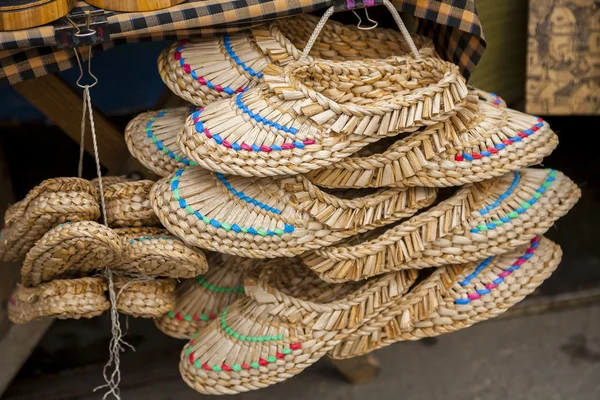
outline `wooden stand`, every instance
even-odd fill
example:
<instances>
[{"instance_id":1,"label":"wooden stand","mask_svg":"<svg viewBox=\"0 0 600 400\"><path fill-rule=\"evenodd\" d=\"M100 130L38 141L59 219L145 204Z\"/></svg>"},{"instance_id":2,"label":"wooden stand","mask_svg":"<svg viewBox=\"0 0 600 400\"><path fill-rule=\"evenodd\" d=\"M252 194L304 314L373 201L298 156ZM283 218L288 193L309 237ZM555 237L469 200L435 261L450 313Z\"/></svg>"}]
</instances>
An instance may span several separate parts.
<instances>
[{"instance_id":1,"label":"wooden stand","mask_svg":"<svg viewBox=\"0 0 600 400\"><path fill-rule=\"evenodd\" d=\"M58 19L66 15L74 6L77 0L6 0L1 2L0 7L0 31L20 30L43 25Z\"/></svg>"}]
</instances>

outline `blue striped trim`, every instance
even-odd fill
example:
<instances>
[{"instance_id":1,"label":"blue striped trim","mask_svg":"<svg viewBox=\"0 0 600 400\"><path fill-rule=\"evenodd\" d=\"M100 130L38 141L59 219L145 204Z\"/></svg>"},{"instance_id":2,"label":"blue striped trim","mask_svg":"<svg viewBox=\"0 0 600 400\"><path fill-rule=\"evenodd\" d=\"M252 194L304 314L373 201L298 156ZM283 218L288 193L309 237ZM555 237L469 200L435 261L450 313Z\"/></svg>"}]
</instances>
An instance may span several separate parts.
<instances>
[{"instance_id":1,"label":"blue striped trim","mask_svg":"<svg viewBox=\"0 0 600 400\"><path fill-rule=\"evenodd\" d=\"M281 210L268 206L268 205L246 195L242 192L235 189L231 185L224 176L224 175L220 173L216 173L216 176L227 189L231 193L247 203L257 206L262 209L279 215L281 214Z\"/></svg>"},{"instance_id":2,"label":"blue striped trim","mask_svg":"<svg viewBox=\"0 0 600 400\"><path fill-rule=\"evenodd\" d=\"M513 171L513 180L511 184L507 190L503 194L499 196L499 198L490 205L485 207L478 212L482 215L486 215L490 211L500 206L501 203L511 195L521 180L521 176L519 171Z\"/></svg>"},{"instance_id":3,"label":"blue striped trim","mask_svg":"<svg viewBox=\"0 0 600 400\"><path fill-rule=\"evenodd\" d=\"M236 104L239 109L248 115L256 121L265 125L274 127L279 130L295 135L298 131L298 129L294 127L287 127L273 121L267 119L259 115L252 112L244 103L242 99L242 93L239 93L236 97Z\"/></svg>"},{"instance_id":4,"label":"blue striped trim","mask_svg":"<svg viewBox=\"0 0 600 400\"><path fill-rule=\"evenodd\" d=\"M463 287L468 285L472 279L473 279L481 273L490 264L494 257L490 257L486 259L478 266L476 268L472 273L465 277L465 279L459 283Z\"/></svg>"},{"instance_id":5,"label":"blue striped trim","mask_svg":"<svg viewBox=\"0 0 600 400\"><path fill-rule=\"evenodd\" d=\"M241 67L252 76L260 79L264 76L262 72L255 72L252 68L248 67L245 63L241 61L234 51L231 46L230 39L229 35L225 34L224 37L224 45L227 52L237 65Z\"/></svg>"},{"instance_id":6,"label":"blue striped trim","mask_svg":"<svg viewBox=\"0 0 600 400\"><path fill-rule=\"evenodd\" d=\"M145 130L147 137L151 139L154 144L159 151L173 159L186 165L193 166L198 165L194 162L185 157L182 157L176 154L165 145L159 140L157 138L152 130L152 126L155 120L164 116L169 110L163 110L158 113L156 117L152 117L146 126ZM194 111L195 107L191 107L190 113Z\"/></svg>"}]
</instances>

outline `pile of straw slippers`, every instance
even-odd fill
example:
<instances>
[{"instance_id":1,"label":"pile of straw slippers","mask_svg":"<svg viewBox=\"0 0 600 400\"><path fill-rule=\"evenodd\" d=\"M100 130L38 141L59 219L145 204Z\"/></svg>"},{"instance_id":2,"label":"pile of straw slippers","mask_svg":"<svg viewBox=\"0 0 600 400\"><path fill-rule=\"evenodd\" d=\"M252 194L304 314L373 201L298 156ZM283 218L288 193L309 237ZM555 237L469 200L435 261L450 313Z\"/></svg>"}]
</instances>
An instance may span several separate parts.
<instances>
[{"instance_id":1,"label":"pile of straw slippers","mask_svg":"<svg viewBox=\"0 0 600 400\"><path fill-rule=\"evenodd\" d=\"M349 359L397 342L452 332L499 315L534 291L557 267L563 255L559 246L542 235L580 199L580 188L559 170L534 168L557 147L558 137L544 120L508 108L499 96L468 86L455 65L440 58L430 39L379 28L364 30L334 22L321 23L313 16L299 16L231 35L173 43L159 56L158 65L163 82L191 105L140 114L128 124L124 136L131 154L160 178L159 182L115 179L104 185L107 217L103 222L97 184L72 177L46 181L8 211L0 248L0 260L23 260L21 284L12 296L9 311L12 320L21 324L40 317L77 318L98 316L111 307L129 315L155 318L156 327L171 337L190 340L183 349L179 369L188 386L204 394L231 394L258 389L286 380L325 356ZM111 283L119 295L115 306L106 292Z\"/></svg>"}]
</instances>

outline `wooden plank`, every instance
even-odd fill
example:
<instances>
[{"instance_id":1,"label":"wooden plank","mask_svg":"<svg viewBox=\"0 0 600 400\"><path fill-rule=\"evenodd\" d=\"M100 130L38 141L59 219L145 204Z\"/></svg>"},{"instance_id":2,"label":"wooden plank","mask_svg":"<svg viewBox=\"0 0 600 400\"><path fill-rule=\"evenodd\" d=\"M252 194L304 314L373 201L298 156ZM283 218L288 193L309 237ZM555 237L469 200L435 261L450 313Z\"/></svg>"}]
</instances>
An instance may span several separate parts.
<instances>
[{"instance_id":1,"label":"wooden plank","mask_svg":"<svg viewBox=\"0 0 600 400\"><path fill-rule=\"evenodd\" d=\"M332 366L349 382L353 384L365 384L374 382L379 374L381 369L379 361L371 354L366 354L366 355L344 360L329 359Z\"/></svg>"},{"instance_id":2,"label":"wooden plank","mask_svg":"<svg viewBox=\"0 0 600 400\"><path fill-rule=\"evenodd\" d=\"M55 123L70 137L79 144L81 133L81 120L83 108L82 103L82 96L74 91L68 84L55 75L48 75L24 81L12 86L33 105ZM94 110L94 119L96 128L100 158L103 165L109 170L109 174L115 174L122 173L122 167L129 155L122 133L105 117L98 112ZM85 150L93 155L93 145L89 131L89 122L87 125L88 131L85 142Z\"/></svg>"}]
</instances>

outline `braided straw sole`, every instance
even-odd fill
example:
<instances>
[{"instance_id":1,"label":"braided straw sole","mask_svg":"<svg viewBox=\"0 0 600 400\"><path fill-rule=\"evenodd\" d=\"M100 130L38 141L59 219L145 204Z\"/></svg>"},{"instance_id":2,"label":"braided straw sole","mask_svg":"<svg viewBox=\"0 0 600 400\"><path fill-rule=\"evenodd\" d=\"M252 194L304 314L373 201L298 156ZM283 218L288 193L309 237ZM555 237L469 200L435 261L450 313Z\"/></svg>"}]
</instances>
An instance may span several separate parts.
<instances>
[{"instance_id":1,"label":"braided straw sole","mask_svg":"<svg viewBox=\"0 0 600 400\"><path fill-rule=\"evenodd\" d=\"M114 184L131 182L132 180L130 179L126 176L102 176L102 180L103 186L106 190L106 187ZM99 180L98 178L94 178L90 181L97 191L99 191Z\"/></svg>"},{"instance_id":2,"label":"braided straw sole","mask_svg":"<svg viewBox=\"0 0 600 400\"><path fill-rule=\"evenodd\" d=\"M455 331L469 327L475 323L496 317L528 296L555 271L562 258L562 248L546 238L542 238L537 249L530 259L521 265L518 270L512 272L494 289L467 304L456 304L456 299L466 298L468 292L485 288L483 282L490 283L498 276L498 272L503 272L525 253L527 245L511 253L494 258L483 277L472 278L482 282L471 284L466 288L459 284L468 274L472 274L478 264L474 263L468 264L452 286L436 303L433 311L428 314L415 315L411 318L401 318L411 307L410 302L403 298L394 306L386 310L328 353L333 358L341 359L355 357L400 341L421 339ZM412 290L405 298L413 297Z\"/></svg>"},{"instance_id":3,"label":"braided straw sole","mask_svg":"<svg viewBox=\"0 0 600 400\"><path fill-rule=\"evenodd\" d=\"M285 65L300 58L302 51L318 22L318 18L310 15L301 15L274 21L269 25L260 26L249 31L229 35L229 41L234 54L239 55L245 66L253 70L254 75L235 62L227 51L224 37L195 40L191 42L175 42L161 53L158 59L158 68L162 80L174 93L193 104L202 106L219 99L230 97L226 92L213 89L193 78L189 72L185 70L175 55L180 47L184 45L183 55L197 75L206 77L212 84L235 89L252 87L262 80L259 75L269 63ZM323 59L350 60L385 58L407 54L411 51L401 33L396 30L377 28L368 31L328 20L310 51L310 56ZM432 41L422 36L412 36L423 57L436 56Z\"/></svg>"},{"instance_id":4,"label":"braided straw sole","mask_svg":"<svg viewBox=\"0 0 600 400\"><path fill-rule=\"evenodd\" d=\"M60 319L71 318L91 318L99 315L109 308L110 304L105 294L107 287L104 278L81 278L73 280L54 280L34 288L27 288L19 284L9 300L8 309L9 319L16 324L23 324L44 317L55 317Z\"/></svg>"},{"instance_id":5,"label":"braided straw sole","mask_svg":"<svg viewBox=\"0 0 600 400\"><path fill-rule=\"evenodd\" d=\"M57 178L44 181L29 192L25 198L12 206L7 210L5 218L6 224L0 235L0 261L18 261L23 259L31 247L49 230L56 225L67 222L74 222L86 220L96 220L100 214L99 206L96 200L96 191L89 181L77 178Z\"/></svg>"},{"instance_id":6,"label":"braided straw sole","mask_svg":"<svg viewBox=\"0 0 600 400\"><path fill-rule=\"evenodd\" d=\"M118 294L117 301L117 308L119 312L136 317L145 318L156 318L172 310L175 303L175 298L176 280L170 279L135 280L137 279L115 275L114 278L116 290Z\"/></svg>"},{"instance_id":7,"label":"braided straw sole","mask_svg":"<svg viewBox=\"0 0 600 400\"><path fill-rule=\"evenodd\" d=\"M329 245L359 232L375 228L414 214L419 209L430 205L435 197L435 190L419 188L413 190L386 190L366 195L362 192L348 193L355 198L348 200L334 196L322 191L300 176L282 180L270 178L252 180L236 177L220 178L198 167L193 167L161 180L153 187L150 196L153 207L163 225L172 233L191 245L229 254L255 258L290 257L307 250ZM259 230L253 235L249 228ZM240 227L247 229L246 234Z\"/></svg>"},{"instance_id":8,"label":"braided straw sole","mask_svg":"<svg viewBox=\"0 0 600 400\"><path fill-rule=\"evenodd\" d=\"M157 226L161 225L152 209L148 196L151 188L155 182L148 180L141 180L143 181L125 182L104 186L105 190L105 198L108 223L109 227L125 227Z\"/></svg>"},{"instance_id":9,"label":"braided straw sole","mask_svg":"<svg viewBox=\"0 0 600 400\"><path fill-rule=\"evenodd\" d=\"M110 267L115 270L123 271L127 273L176 278L190 278L207 271L208 265L204 253L198 249L187 246L178 238L171 235L164 228L121 228L114 231L119 237L123 251L121 259Z\"/></svg>"},{"instance_id":10,"label":"braided straw sole","mask_svg":"<svg viewBox=\"0 0 600 400\"><path fill-rule=\"evenodd\" d=\"M241 299L224 311L219 320L213 322L183 349L180 367L183 379L194 389L204 394L232 394L262 388L284 380L299 373L322 357L328 351L366 322L397 301L415 280L417 274L412 271L391 274L358 284L332 285L326 284L296 261L282 269L278 261L272 261L262 268L251 273L245 282L245 289L250 298Z\"/></svg>"},{"instance_id":11,"label":"braided straw sole","mask_svg":"<svg viewBox=\"0 0 600 400\"><path fill-rule=\"evenodd\" d=\"M223 173L244 176L270 176L298 174L325 167L351 155L365 146L382 138L416 130L420 127L446 120L464 105L468 92L466 85L456 66L438 59L430 58L408 62L404 59L396 58L383 62L356 61L338 62L327 61L313 62L294 62L284 69L271 65L264 70L265 84L229 99L212 103L188 117L184 128L177 139L177 144L186 156L204 168Z\"/></svg>"},{"instance_id":12,"label":"braided straw sole","mask_svg":"<svg viewBox=\"0 0 600 400\"><path fill-rule=\"evenodd\" d=\"M308 176L311 181L324 187L341 188L395 186L399 187L414 186L439 187L459 186L492 178L539 163L555 149L558 144L558 138L546 123L532 134L522 138L517 135L530 128L538 122L536 118L513 110L504 109L482 102L470 104L456 115L445 122L416 133L406 138L393 142L388 147L378 151L372 148L379 147L385 143L376 143L368 148L364 148L360 153L320 170L312 171ZM466 153L467 155L488 149L490 147L494 148L494 153L480 159L456 161L456 157ZM515 137L519 140L499 150L493 147Z\"/></svg>"},{"instance_id":13,"label":"braided straw sole","mask_svg":"<svg viewBox=\"0 0 600 400\"><path fill-rule=\"evenodd\" d=\"M503 254L527 243L536 236L544 234L557 220L568 212L577 202L581 195L580 189L564 174L558 173L554 182L539 199L517 218L501 226L482 232L470 232L475 227L487 223L496 216L505 216L514 204L520 204L535 190L534 179L526 186L520 186L522 194L515 192L499 205L508 209L487 214L485 218L477 212L477 208L471 209L469 219L464 223L455 227L444 235L427 240L427 231L432 227L425 224L438 214L433 209L409 220L368 241L363 240L377 233L369 233L356 245L350 246L342 244L321 249L302 255L303 261L323 279L330 282L342 282L348 280L356 280L400 269L418 269L476 261L492 256ZM521 170L522 180L527 179L527 174L539 175L543 170Z\"/></svg>"},{"instance_id":14,"label":"braided straw sole","mask_svg":"<svg viewBox=\"0 0 600 400\"><path fill-rule=\"evenodd\" d=\"M55 279L75 278L88 275L116 262L121 258L122 250L120 239L114 231L104 225L90 221L62 224L49 231L34 245L25 258L21 272L21 281L24 286L36 286Z\"/></svg>"},{"instance_id":15,"label":"braided straw sole","mask_svg":"<svg viewBox=\"0 0 600 400\"><path fill-rule=\"evenodd\" d=\"M205 275L186 280L177 286L175 304L172 312L154 320L156 325L162 332L172 337L183 339L191 339L195 333L206 327L211 320L215 319L225 308L236 300L244 296L243 289L243 283L247 273L258 261L250 259L238 258L234 256L223 256L216 254L209 258L210 268Z\"/></svg>"}]
</instances>

